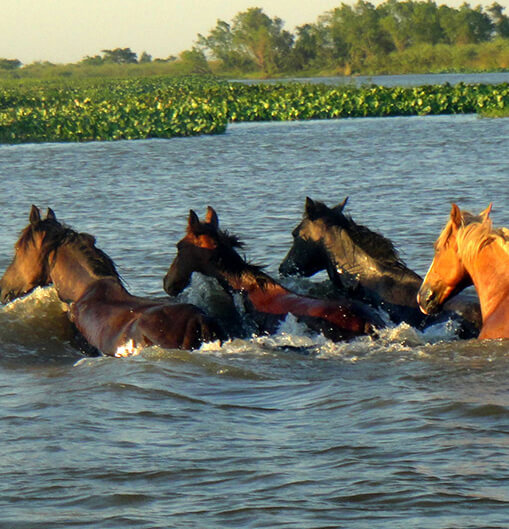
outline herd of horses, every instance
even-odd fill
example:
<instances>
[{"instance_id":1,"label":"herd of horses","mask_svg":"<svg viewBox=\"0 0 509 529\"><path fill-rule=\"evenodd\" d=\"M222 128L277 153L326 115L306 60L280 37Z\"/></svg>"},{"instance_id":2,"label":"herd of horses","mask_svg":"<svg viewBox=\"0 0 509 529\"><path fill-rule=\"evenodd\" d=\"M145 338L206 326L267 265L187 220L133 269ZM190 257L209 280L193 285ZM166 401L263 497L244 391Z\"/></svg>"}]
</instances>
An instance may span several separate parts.
<instances>
[{"instance_id":1,"label":"herd of horses","mask_svg":"<svg viewBox=\"0 0 509 529\"><path fill-rule=\"evenodd\" d=\"M344 213L347 199L333 208L307 197L303 219L293 231L293 244L279 268L281 274L310 276L325 269L332 285L327 298L301 294L286 288L258 266L248 263L239 253L242 244L237 237L219 228L218 214L209 206L203 221L191 209L185 235L177 245L177 254L164 278L164 289L170 297L156 300L132 295L126 288L111 258L95 246L94 236L78 232L57 220L55 213L49 208L44 218L37 206L32 206L27 224L15 245L14 257L0 281L1 303L7 303L28 293L40 286L53 285L64 304L82 350L89 355L125 356L152 345L173 349L196 349L206 342L227 340L253 329L258 333L274 333L289 313L315 331L334 341L342 341L365 335L376 338L378 330L387 325L387 319L396 324L404 322L421 329L442 321L454 320L460 338L509 338L509 229L493 229L490 217L491 206L477 216L462 210L453 204L448 222L435 243L435 257L424 280L404 264L390 240L360 224ZM193 304L179 302L174 298L189 285L194 271L214 278L230 297L233 315L225 319L212 316ZM475 285L480 303L457 296L463 289ZM241 315L233 293L240 293L243 307ZM249 327L237 324L248 319Z\"/></svg>"}]
</instances>

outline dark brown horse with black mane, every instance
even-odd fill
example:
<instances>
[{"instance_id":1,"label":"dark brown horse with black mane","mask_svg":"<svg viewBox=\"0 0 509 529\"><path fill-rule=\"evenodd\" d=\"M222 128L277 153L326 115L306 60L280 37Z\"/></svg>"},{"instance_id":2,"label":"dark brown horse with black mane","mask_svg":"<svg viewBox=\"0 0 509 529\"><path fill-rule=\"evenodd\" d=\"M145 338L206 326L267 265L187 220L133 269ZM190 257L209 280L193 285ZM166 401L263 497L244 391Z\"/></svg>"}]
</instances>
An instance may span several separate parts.
<instances>
[{"instance_id":1,"label":"dark brown horse with black mane","mask_svg":"<svg viewBox=\"0 0 509 529\"><path fill-rule=\"evenodd\" d=\"M246 307L246 312L250 313L258 324L260 332L274 332L281 321L289 314L293 314L297 319L306 323L312 330L321 332L330 339L339 341L370 333L374 327L382 325L382 321L375 312L360 304L346 299L336 300L326 300L300 295L287 289L270 277L259 267L245 262L235 249L242 246L237 238L219 229L218 217L213 208L209 207L205 221L201 222L194 211L190 210L186 236L177 244L178 252L164 279L164 288L169 295L176 295L188 286L193 272L198 272L217 279L221 286L231 292L242 292Z\"/></svg>"},{"instance_id":2,"label":"dark brown horse with black mane","mask_svg":"<svg viewBox=\"0 0 509 529\"><path fill-rule=\"evenodd\" d=\"M451 318L459 323L459 334L463 337L477 336L480 325L480 311L477 303L458 300L454 304L450 304L446 312L434 317L427 317L419 309L416 298L423 279L404 263L390 240L362 225L358 224L343 212L347 199L331 209L321 202L306 197L304 217L293 231L293 245L280 266L280 272L284 275L298 275L310 276L321 270L326 270L332 283L341 291L386 311L393 322L397 323L406 322L413 326L420 328Z\"/></svg>"},{"instance_id":3,"label":"dark brown horse with black mane","mask_svg":"<svg viewBox=\"0 0 509 529\"><path fill-rule=\"evenodd\" d=\"M51 208L43 219L38 208L32 206L28 223L15 246L15 257L0 281L1 300L5 303L29 292L38 286L53 284L61 300L69 304L69 317L89 345L107 355L122 356L143 347L157 345L166 348L195 349L203 343L223 338L223 333L218 324L193 305L172 303L168 300L152 300L131 295L125 288L113 262L106 254L95 246L95 237L84 233L79 233L60 223Z\"/></svg>"}]
</instances>

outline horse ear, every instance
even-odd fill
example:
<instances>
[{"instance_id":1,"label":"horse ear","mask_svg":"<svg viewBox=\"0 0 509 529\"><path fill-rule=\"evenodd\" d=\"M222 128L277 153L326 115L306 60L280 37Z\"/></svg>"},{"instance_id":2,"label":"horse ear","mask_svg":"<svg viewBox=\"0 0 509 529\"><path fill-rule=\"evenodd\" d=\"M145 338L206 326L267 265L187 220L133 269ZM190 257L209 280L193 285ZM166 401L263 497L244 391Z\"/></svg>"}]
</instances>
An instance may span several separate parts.
<instances>
[{"instance_id":1,"label":"horse ear","mask_svg":"<svg viewBox=\"0 0 509 529\"><path fill-rule=\"evenodd\" d=\"M30 213L29 218L31 224L35 224L41 221L40 211L34 204L33 206L32 204Z\"/></svg>"},{"instance_id":2,"label":"horse ear","mask_svg":"<svg viewBox=\"0 0 509 529\"><path fill-rule=\"evenodd\" d=\"M334 207L332 209L337 213L342 213L342 212L348 201L349 197L347 195L344 200L340 203Z\"/></svg>"},{"instance_id":3,"label":"horse ear","mask_svg":"<svg viewBox=\"0 0 509 529\"><path fill-rule=\"evenodd\" d=\"M46 220L47 219L48 219L56 221L56 216L54 212L51 208L47 208Z\"/></svg>"},{"instance_id":4,"label":"horse ear","mask_svg":"<svg viewBox=\"0 0 509 529\"><path fill-rule=\"evenodd\" d=\"M213 228L217 230L219 226L219 223L218 216L214 209L210 206L209 205L207 209L206 218L205 216L206 223L210 224Z\"/></svg>"},{"instance_id":5,"label":"horse ear","mask_svg":"<svg viewBox=\"0 0 509 529\"><path fill-rule=\"evenodd\" d=\"M312 217L314 212L316 208L315 202L309 197L306 197L305 206L305 213L308 217Z\"/></svg>"},{"instance_id":6,"label":"horse ear","mask_svg":"<svg viewBox=\"0 0 509 529\"><path fill-rule=\"evenodd\" d=\"M451 208L450 218L454 227L459 228L461 224L462 220L461 211L459 207L454 203L452 203Z\"/></svg>"},{"instance_id":7,"label":"horse ear","mask_svg":"<svg viewBox=\"0 0 509 529\"><path fill-rule=\"evenodd\" d=\"M487 208L480 213L480 217L481 217L483 222L484 222L488 219L492 209L493 203L490 203Z\"/></svg>"},{"instance_id":8,"label":"horse ear","mask_svg":"<svg viewBox=\"0 0 509 529\"><path fill-rule=\"evenodd\" d=\"M188 220L187 232L190 233L196 232L198 230L200 223L199 218L196 213L192 210L190 210Z\"/></svg>"}]
</instances>

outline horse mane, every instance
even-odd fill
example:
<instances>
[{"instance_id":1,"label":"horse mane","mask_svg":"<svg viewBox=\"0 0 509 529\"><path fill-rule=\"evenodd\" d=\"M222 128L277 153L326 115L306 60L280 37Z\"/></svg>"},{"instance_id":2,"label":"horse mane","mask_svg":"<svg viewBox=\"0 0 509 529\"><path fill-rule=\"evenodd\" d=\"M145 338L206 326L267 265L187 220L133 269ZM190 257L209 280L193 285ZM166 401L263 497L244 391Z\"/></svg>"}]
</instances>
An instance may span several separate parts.
<instances>
[{"instance_id":1,"label":"horse mane","mask_svg":"<svg viewBox=\"0 0 509 529\"><path fill-rule=\"evenodd\" d=\"M509 230L505 228L493 228L491 219L471 214L467 211L462 211L461 217L462 221L457 236L458 249L461 253L463 259L470 260L482 250L486 246L494 242L498 243L505 252L509 254ZM436 243L436 248L440 248L446 244L452 232L452 222L450 219Z\"/></svg>"},{"instance_id":2,"label":"horse mane","mask_svg":"<svg viewBox=\"0 0 509 529\"><path fill-rule=\"evenodd\" d=\"M71 228L65 227L63 235L58 245L59 246L67 245L77 250L86 260L91 269L92 273L100 277L113 277L122 283L122 279L112 259L104 252L95 246L95 237L87 233L81 233L77 232Z\"/></svg>"},{"instance_id":3,"label":"horse mane","mask_svg":"<svg viewBox=\"0 0 509 529\"><path fill-rule=\"evenodd\" d=\"M327 206L323 202L315 201L314 206L315 214L308 216L311 220L323 219L326 224L331 227L339 227L346 230L355 244L361 247L372 258L388 266L394 266L407 267L391 240L361 224L357 224L352 217Z\"/></svg>"},{"instance_id":4,"label":"horse mane","mask_svg":"<svg viewBox=\"0 0 509 529\"><path fill-rule=\"evenodd\" d=\"M388 265L395 266L407 266L400 256L392 241L381 234L355 222L349 215L347 217L349 224L348 230L349 234L354 242L363 248L364 251L374 259Z\"/></svg>"},{"instance_id":5,"label":"horse mane","mask_svg":"<svg viewBox=\"0 0 509 529\"><path fill-rule=\"evenodd\" d=\"M196 235L207 235L217 240L222 248L226 248L228 250L226 255L220 254L218 260L221 267L233 276L237 278L244 276L248 276L256 282L260 288L264 289L274 282L264 271L265 266L254 264L249 262L236 251L238 249L243 249L245 245L236 235L232 234L226 230L217 229L207 223L200 223L199 228L193 233Z\"/></svg>"}]
</instances>

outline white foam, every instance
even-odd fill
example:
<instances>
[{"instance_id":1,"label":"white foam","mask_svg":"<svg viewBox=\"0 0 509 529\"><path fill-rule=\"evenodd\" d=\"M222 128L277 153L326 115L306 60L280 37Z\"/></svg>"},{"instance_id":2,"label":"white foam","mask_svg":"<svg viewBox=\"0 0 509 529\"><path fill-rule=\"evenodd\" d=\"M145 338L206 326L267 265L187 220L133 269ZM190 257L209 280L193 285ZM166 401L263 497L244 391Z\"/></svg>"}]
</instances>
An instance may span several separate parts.
<instances>
[{"instance_id":1,"label":"white foam","mask_svg":"<svg viewBox=\"0 0 509 529\"><path fill-rule=\"evenodd\" d=\"M123 345L118 347L114 355L114 356L118 358L125 357L129 357L139 355L142 349L143 348L135 346L134 341L131 339Z\"/></svg>"}]
</instances>

